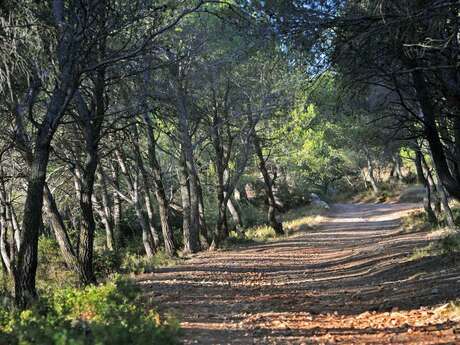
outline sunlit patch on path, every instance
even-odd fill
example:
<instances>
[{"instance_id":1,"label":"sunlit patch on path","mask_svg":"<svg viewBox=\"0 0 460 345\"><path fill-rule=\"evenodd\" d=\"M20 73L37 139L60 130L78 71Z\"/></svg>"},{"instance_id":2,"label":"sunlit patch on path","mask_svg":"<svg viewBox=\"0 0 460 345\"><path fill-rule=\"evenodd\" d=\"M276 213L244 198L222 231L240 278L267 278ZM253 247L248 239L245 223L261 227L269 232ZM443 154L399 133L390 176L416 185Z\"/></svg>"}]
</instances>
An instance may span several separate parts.
<instances>
[{"instance_id":1,"label":"sunlit patch on path","mask_svg":"<svg viewBox=\"0 0 460 345\"><path fill-rule=\"evenodd\" d=\"M434 257L413 261L408 258L414 248L426 245L429 237L427 233L403 234L399 230L401 216L417 207L413 204L336 204L317 229L296 236L265 244L214 253L202 253L180 266L162 269L139 279L146 293L163 310L169 311L181 318L185 344L446 344L460 343L460 321L437 313L435 307L460 296L460 268L446 258Z\"/></svg>"}]
</instances>

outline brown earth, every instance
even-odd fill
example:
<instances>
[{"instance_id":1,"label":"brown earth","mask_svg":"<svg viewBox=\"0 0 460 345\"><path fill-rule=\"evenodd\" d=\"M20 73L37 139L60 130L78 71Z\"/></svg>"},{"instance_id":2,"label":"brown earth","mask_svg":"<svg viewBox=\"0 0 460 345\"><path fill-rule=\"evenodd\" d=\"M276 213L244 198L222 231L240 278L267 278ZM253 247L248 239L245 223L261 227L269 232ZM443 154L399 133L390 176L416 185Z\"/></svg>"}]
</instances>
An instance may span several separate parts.
<instances>
[{"instance_id":1,"label":"brown earth","mask_svg":"<svg viewBox=\"0 0 460 345\"><path fill-rule=\"evenodd\" d=\"M243 247L225 251L201 253L179 266L161 269L154 273L139 278L141 285L161 311L174 313L182 322L184 344L460 344L460 322L441 314L439 306L460 296L460 267L451 258L433 257L410 261L409 256L415 248L425 246L431 239L426 232L405 234L400 231L400 217L418 206L414 204L339 204L334 206L317 229L273 242Z\"/></svg>"}]
</instances>

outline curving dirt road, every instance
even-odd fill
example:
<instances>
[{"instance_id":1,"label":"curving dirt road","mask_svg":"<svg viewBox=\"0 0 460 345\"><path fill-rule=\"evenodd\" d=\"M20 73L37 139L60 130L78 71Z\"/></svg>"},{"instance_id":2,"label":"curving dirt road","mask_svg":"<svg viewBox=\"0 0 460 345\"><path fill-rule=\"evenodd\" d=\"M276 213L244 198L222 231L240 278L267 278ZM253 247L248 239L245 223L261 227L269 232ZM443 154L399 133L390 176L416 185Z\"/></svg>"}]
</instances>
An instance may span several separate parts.
<instances>
[{"instance_id":1,"label":"curving dirt road","mask_svg":"<svg viewBox=\"0 0 460 345\"><path fill-rule=\"evenodd\" d=\"M399 228L401 215L417 207L413 204L338 204L333 207L318 229L274 242L213 253L203 253L176 267L161 269L150 275L141 276L140 282L160 310L173 312L182 322L184 344L460 344L460 324L440 315L432 308L460 296L460 267L450 259L434 257L411 261L408 257L415 247L425 246L429 240L426 232L403 234Z\"/></svg>"}]
</instances>

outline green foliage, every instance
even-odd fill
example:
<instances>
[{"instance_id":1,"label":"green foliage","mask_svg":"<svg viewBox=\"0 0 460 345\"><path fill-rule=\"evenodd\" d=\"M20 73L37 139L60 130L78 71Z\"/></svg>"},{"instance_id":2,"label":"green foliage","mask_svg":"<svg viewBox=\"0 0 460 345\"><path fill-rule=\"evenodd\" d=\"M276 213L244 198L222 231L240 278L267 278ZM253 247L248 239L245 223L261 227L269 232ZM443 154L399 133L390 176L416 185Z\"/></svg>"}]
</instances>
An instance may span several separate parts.
<instances>
[{"instance_id":1,"label":"green foliage","mask_svg":"<svg viewBox=\"0 0 460 345\"><path fill-rule=\"evenodd\" d=\"M23 345L44 344L65 345L63 344L76 345L131 344L177 344L176 338L177 328L176 323L169 321L162 322L158 314L152 311L146 313L137 303L139 289L129 281L117 279L104 285L88 287L84 289L77 289L73 288L59 289L42 297L38 303L32 308L21 312L4 310L0 310L0 344Z\"/></svg>"},{"instance_id":2,"label":"green foliage","mask_svg":"<svg viewBox=\"0 0 460 345\"><path fill-rule=\"evenodd\" d=\"M226 240L224 246L227 247L246 245L255 244L267 241L278 237L275 232L274 229L267 225L258 225L247 230L242 234L232 231L231 231L229 236Z\"/></svg>"},{"instance_id":3,"label":"green foliage","mask_svg":"<svg viewBox=\"0 0 460 345\"><path fill-rule=\"evenodd\" d=\"M93 265L94 263L94 270L98 278L104 278L109 276L115 273L120 272L120 268L123 260L124 254L120 251L112 251L104 249L105 250L96 251L94 254Z\"/></svg>"},{"instance_id":4,"label":"green foliage","mask_svg":"<svg viewBox=\"0 0 460 345\"><path fill-rule=\"evenodd\" d=\"M256 241L266 241L278 237L273 228L267 225L261 225L248 229L245 233L245 235L248 239Z\"/></svg>"},{"instance_id":5,"label":"green foliage","mask_svg":"<svg viewBox=\"0 0 460 345\"><path fill-rule=\"evenodd\" d=\"M457 254L460 253L460 234L456 233L457 234L452 234L447 236L443 238L439 241L439 245L441 252L445 255L447 255L452 256Z\"/></svg>"},{"instance_id":6,"label":"green foliage","mask_svg":"<svg viewBox=\"0 0 460 345\"><path fill-rule=\"evenodd\" d=\"M265 221L266 223L267 215L263 206L257 206L250 203L245 203L242 208L242 216L243 222L248 228L263 224Z\"/></svg>"},{"instance_id":7,"label":"green foliage","mask_svg":"<svg viewBox=\"0 0 460 345\"><path fill-rule=\"evenodd\" d=\"M454 233L446 236L435 242L431 243L427 246L420 248L415 249L410 258L413 260L421 259L422 258L432 256L443 256L455 259L457 259L460 252L460 234Z\"/></svg>"},{"instance_id":8,"label":"green foliage","mask_svg":"<svg viewBox=\"0 0 460 345\"><path fill-rule=\"evenodd\" d=\"M39 260L37 272L37 282L39 288L43 287L52 286L58 288L68 287L75 285L77 281L77 277L75 273L68 269L60 252L57 242L52 238L44 236L40 236L38 244L38 258Z\"/></svg>"},{"instance_id":9,"label":"green foliage","mask_svg":"<svg viewBox=\"0 0 460 345\"><path fill-rule=\"evenodd\" d=\"M399 201L402 202L409 202L411 203L422 202L424 197L425 197L425 187L420 185L412 185L414 186L410 186L401 192L401 194L399 197Z\"/></svg>"},{"instance_id":10,"label":"green foliage","mask_svg":"<svg viewBox=\"0 0 460 345\"><path fill-rule=\"evenodd\" d=\"M402 218L401 223L402 231L406 233L410 233L424 231L429 231L433 229L433 225L429 222L425 211L415 211Z\"/></svg>"},{"instance_id":11,"label":"green foliage","mask_svg":"<svg viewBox=\"0 0 460 345\"><path fill-rule=\"evenodd\" d=\"M153 272L155 268L162 267L174 266L179 262L179 258L173 258L169 256L162 250L159 250L154 256L149 258L144 255L141 255L128 253L123 256L122 262L120 267L122 272L139 274L144 273L149 273Z\"/></svg>"},{"instance_id":12,"label":"green foliage","mask_svg":"<svg viewBox=\"0 0 460 345\"><path fill-rule=\"evenodd\" d=\"M432 256L436 254L435 247L434 243L430 243L429 245L420 248L416 248L410 256L410 260L418 260L427 257Z\"/></svg>"}]
</instances>

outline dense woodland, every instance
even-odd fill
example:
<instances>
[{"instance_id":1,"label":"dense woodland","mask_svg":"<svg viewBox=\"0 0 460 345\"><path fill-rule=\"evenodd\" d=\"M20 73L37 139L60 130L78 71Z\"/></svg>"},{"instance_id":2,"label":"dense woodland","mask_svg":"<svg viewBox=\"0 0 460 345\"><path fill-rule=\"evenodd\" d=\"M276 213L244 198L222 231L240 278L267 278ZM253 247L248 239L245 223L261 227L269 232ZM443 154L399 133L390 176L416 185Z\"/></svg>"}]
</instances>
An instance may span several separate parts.
<instances>
[{"instance_id":1,"label":"dense woodland","mask_svg":"<svg viewBox=\"0 0 460 345\"><path fill-rule=\"evenodd\" d=\"M285 235L281 218L286 211L312 203L312 192L328 202L367 192L382 201L402 185L415 184L424 187L424 209L430 222L443 222L456 229L456 219L448 200L460 201L460 143L459 2L450 0L294 0L290 1L214 0L96 0L4 1L0 3L0 250L4 305L15 311L33 307L46 293L41 290L45 285L84 287L108 281L114 272L129 273L135 267L157 260L177 260L200 252L222 250L232 238L245 238L247 229L265 224L279 236ZM49 271L59 272L52 280Z\"/></svg>"}]
</instances>

